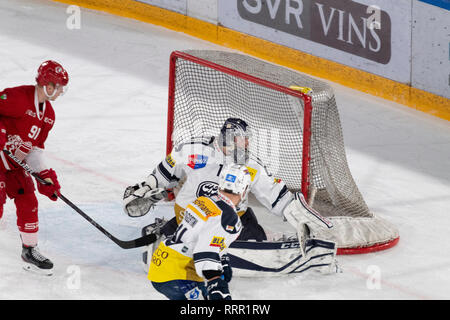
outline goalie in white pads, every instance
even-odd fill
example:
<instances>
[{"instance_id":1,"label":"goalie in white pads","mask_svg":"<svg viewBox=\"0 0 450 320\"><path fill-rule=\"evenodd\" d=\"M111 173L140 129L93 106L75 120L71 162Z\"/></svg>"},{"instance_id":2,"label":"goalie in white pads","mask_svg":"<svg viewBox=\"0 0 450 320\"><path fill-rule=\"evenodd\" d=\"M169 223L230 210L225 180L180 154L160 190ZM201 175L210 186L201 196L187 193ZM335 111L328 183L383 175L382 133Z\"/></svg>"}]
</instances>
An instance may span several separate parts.
<instances>
[{"instance_id":1,"label":"goalie in white pads","mask_svg":"<svg viewBox=\"0 0 450 320\"><path fill-rule=\"evenodd\" d=\"M148 277L155 289L171 300L196 300L203 296L210 300L231 300L228 283L231 279L231 269L226 267L226 257L225 253L230 244L238 237L242 227L236 208L246 198L251 180L249 172L245 166L232 165L224 167L219 179L219 192L215 195L209 197L201 196L187 206L182 219L175 233L160 244L153 254L150 265Z\"/></svg>"},{"instance_id":2,"label":"goalie in white pads","mask_svg":"<svg viewBox=\"0 0 450 320\"><path fill-rule=\"evenodd\" d=\"M211 196L217 194L219 176L225 164L232 163L246 165L251 177L250 190L261 204L277 216L284 217L299 231L300 247L304 250L308 230L303 226L308 225L310 229L319 228L326 229L331 228L332 224L313 211L305 209L306 202L301 201L302 195L295 195L288 190L284 182L274 178L267 170L260 160L252 157L249 151L249 146L251 134L250 128L244 120L235 118L230 118L225 121L218 137L205 137L193 138L190 142L175 146L171 153L155 168L145 181L129 187L124 192L124 209L129 216L138 217L147 213L153 205L167 196L166 190L179 186L180 181L184 181L176 195L175 204L175 217L161 228L161 233L167 236L172 234L183 218L182 214L188 204L201 196ZM239 204L237 211L243 223L243 229L239 240L255 240L260 241L267 240L264 230L258 223L246 200Z\"/></svg>"},{"instance_id":3,"label":"goalie in white pads","mask_svg":"<svg viewBox=\"0 0 450 320\"><path fill-rule=\"evenodd\" d=\"M276 215L282 216L283 210L292 199L292 195L288 190L284 183L274 179L258 159L254 159L250 156L249 147L251 132L246 122L240 119L228 118L225 122L218 137L204 137L192 138L190 142L175 146L172 151L153 171L145 181L129 187L124 192L124 208L126 213L132 217L141 216L147 213L154 204L166 196L165 190L180 186L176 195L174 212L177 224L181 221L184 210L188 204L200 196L208 196L216 194L218 189L217 183L221 171L224 165L232 163L246 165L250 173L252 180L250 190L255 196L259 202ZM266 239L264 232L256 223L249 223L248 227L244 222L244 229L242 235L246 239L250 238L261 241ZM251 213L245 218L248 207L247 200L238 207L238 214L243 218L243 222L247 220L254 222L255 218L249 219ZM176 226L175 219L172 223L172 228ZM180 188L181 180L183 183Z\"/></svg>"}]
</instances>

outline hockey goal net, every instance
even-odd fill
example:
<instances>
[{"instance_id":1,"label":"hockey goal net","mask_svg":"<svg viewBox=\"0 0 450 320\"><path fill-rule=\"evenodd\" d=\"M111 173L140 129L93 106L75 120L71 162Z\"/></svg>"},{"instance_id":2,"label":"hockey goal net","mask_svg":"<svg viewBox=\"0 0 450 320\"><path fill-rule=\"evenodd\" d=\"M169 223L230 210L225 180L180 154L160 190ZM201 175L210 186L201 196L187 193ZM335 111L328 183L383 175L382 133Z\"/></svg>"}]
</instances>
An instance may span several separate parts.
<instances>
[{"instance_id":1,"label":"hockey goal net","mask_svg":"<svg viewBox=\"0 0 450 320\"><path fill-rule=\"evenodd\" d=\"M370 211L356 185L348 167L339 115L333 91L326 83L285 68L244 55L230 52L202 50L174 51L170 59L167 153L171 152L173 145L185 142L193 137L206 136L217 136L225 120L230 117L239 117L249 123L253 133L250 149L252 154L260 159L274 176L283 180L291 191L301 191L315 209L332 220L334 224L332 240L337 242L339 254L363 253L381 250L394 246L399 239L398 231L392 224L376 216ZM316 234L317 237L329 238L329 235Z\"/></svg>"}]
</instances>

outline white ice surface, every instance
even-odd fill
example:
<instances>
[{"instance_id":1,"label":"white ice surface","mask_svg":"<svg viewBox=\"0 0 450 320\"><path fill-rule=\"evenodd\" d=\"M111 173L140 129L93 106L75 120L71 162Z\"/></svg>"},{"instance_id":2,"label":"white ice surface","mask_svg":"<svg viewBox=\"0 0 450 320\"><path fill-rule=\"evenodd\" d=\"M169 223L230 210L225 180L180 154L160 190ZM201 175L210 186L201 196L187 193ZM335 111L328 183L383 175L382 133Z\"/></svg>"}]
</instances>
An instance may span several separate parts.
<instances>
[{"instance_id":1,"label":"white ice surface","mask_svg":"<svg viewBox=\"0 0 450 320\"><path fill-rule=\"evenodd\" d=\"M37 67L44 60L53 59L62 63L70 72L70 88L66 95L55 102L56 122L46 144L47 163L56 170L65 195L118 238L126 240L139 237L141 228L153 220L150 216L137 219L128 218L121 210L121 197L125 187L142 179L165 155L166 116L169 55L173 50L196 49L212 49L229 50L184 34L132 20L84 9L81 13L81 30L66 29L67 5L41 0L0 1L0 88L33 83ZM230 286L234 299L450 299L450 123L397 104L331 83L335 90L341 117L349 167L371 211L395 224L399 229L401 238L399 244L390 250L364 255L337 257L344 273L325 276L314 273L259 280L235 278ZM0 226L0 299L164 299L150 285L140 264L141 249L122 250L61 201L55 203L39 195L40 205L40 249L55 262L55 274L51 277L40 276L21 270L20 245L14 205L9 199ZM379 287L370 279L373 274L380 276ZM263 222L278 218L262 216ZM157 213L164 214L164 208L160 208Z\"/></svg>"}]
</instances>

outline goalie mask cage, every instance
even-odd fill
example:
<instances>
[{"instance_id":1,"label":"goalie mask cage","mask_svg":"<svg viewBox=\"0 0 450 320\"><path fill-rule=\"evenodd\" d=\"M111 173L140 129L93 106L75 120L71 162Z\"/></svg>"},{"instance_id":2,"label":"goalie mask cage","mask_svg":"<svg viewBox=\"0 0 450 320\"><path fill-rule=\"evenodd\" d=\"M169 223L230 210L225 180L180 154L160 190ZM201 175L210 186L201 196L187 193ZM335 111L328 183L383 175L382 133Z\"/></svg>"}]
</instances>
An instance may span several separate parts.
<instances>
[{"instance_id":1,"label":"goalie mask cage","mask_svg":"<svg viewBox=\"0 0 450 320\"><path fill-rule=\"evenodd\" d=\"M192 137L217 136L225 120L230 117L241 118L249 124L252 131L250 147L251 154L259 158L274 176L283 180L291 191L301 191L316 210L333 221L332 234L313 234L319 238L337 241L338 254L366 253L390 248L398 242L399 236L396 227L371 213L353 179L347 163L341 126L337 107L332 89L325 83L292 70L244 55L229 52L202 50L174 51L170 59L167 154L171 152L173 145L189 141Z\"/></svg>"}]
</instances>

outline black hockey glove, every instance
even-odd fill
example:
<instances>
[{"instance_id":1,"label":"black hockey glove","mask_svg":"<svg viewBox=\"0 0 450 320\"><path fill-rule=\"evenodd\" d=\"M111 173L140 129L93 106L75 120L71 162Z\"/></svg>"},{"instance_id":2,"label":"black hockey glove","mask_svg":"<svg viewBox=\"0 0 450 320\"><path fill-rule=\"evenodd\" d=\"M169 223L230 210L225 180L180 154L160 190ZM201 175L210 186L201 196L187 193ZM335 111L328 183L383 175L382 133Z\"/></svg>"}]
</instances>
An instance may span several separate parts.
<instances>
[{"instance_id":1,"label":"black hockey glove","mask_svg":"<svg viewBox=\"0 0 450 320\"><path fill-rule=\"evenodd\" d=\"M222 274L223 278L227 283L231 281L232 275L232 268L230 264L230 259L227 253L221 256L221 261L223 269L223 270Z\"/></svg>"},{"instance_id":2,"label":"black hockey glove","mask_svg":"<svg viewBox=\"0 0 450 320\"><path fill-rule=\"evenodd\" d=\"M231 295L229 291L228 284L226 281L219 277L220 278L216 278L213 280L209 280L207 283L207 296L208 300L232 300Z\"/></svg>"}]
</instances>

